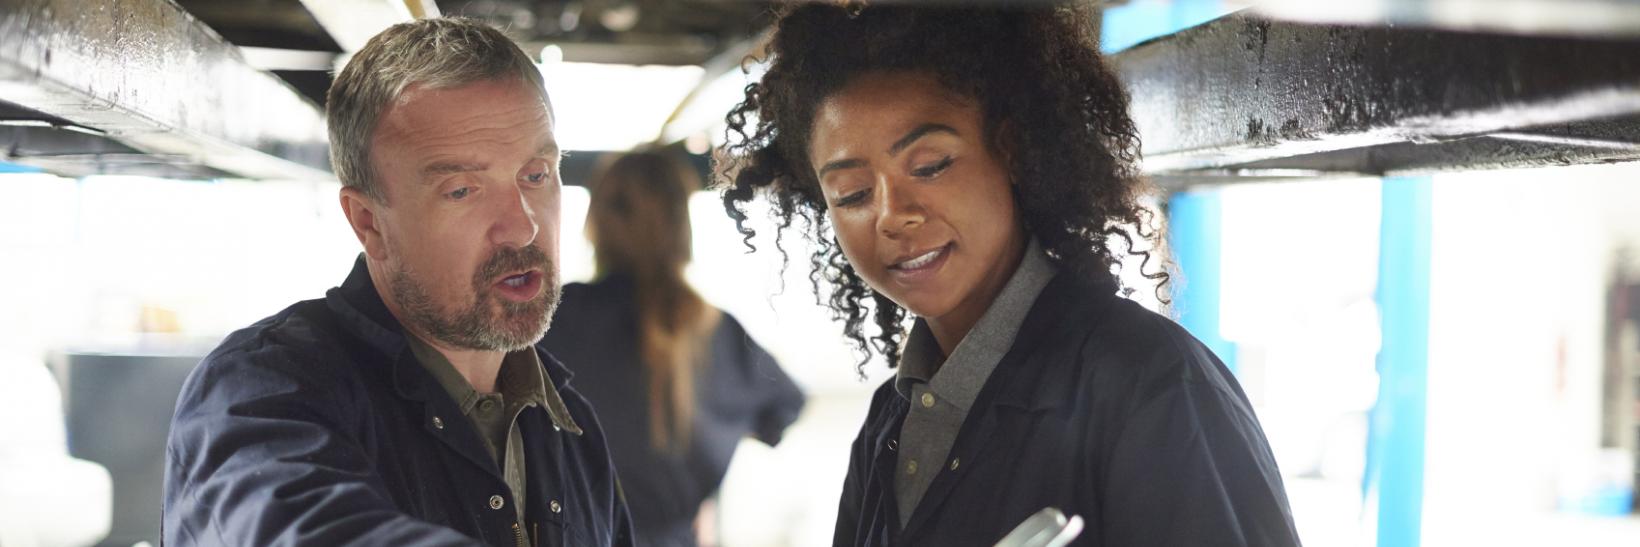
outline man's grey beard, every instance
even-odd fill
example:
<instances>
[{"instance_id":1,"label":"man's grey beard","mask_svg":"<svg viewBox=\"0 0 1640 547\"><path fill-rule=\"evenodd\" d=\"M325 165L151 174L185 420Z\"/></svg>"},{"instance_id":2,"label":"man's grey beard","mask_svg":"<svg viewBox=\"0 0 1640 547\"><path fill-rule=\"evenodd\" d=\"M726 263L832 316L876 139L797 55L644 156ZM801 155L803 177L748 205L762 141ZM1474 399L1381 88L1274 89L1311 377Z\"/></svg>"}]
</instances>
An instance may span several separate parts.
<instances>
[{"instance_id":1,"label":"man's grey beard","mask_svg":"<svg viewBox=\"0 0 1640 547\"><path fill-rule=\"evenodd\" d=\"M560 289L557 268L542 250L533 246L519 248L501 248L482 264L472 279L474 301L459 310L442 310L408 268L396 269L390 279L390 289L404 315L400 320L442 343L459 348L489 351L513 351L531 346L546 333L560 297ZM500 313L492 316L492 303L498 303L489 287L497 277L505 273L537 267L543 274L541 295L527 302L498 301Z\"/></svg>"}]
</instances>

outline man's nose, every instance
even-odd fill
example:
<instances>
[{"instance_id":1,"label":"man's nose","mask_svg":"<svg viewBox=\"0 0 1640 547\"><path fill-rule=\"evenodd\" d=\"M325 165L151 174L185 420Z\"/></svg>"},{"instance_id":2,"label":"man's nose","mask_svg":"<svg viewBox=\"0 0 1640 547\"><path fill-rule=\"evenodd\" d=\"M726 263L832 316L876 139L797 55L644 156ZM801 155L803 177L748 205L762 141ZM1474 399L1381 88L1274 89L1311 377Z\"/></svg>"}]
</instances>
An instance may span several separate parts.
<instances>
[{"instance_id":1,"label":"man's nose","mask_svg":"<svg viewBox=\"0 0 1640 547\"><path fill-rule=\"evenodd\" d=\"M513 187L497 200L497 211L491 229L491 242L496 245L519 248L531 245L539 233L540 227L528 196L519 188Z\"/></svg>"}]
</instances>

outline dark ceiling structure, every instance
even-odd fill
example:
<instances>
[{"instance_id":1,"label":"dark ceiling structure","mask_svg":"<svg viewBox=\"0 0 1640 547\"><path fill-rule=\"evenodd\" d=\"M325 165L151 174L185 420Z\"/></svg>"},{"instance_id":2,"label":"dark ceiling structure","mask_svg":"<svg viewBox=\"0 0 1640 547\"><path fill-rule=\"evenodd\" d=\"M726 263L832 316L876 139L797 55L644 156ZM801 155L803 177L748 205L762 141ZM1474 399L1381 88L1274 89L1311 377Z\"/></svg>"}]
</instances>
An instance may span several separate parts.
<instances>
[{"instance_id":1,"label":"dark ceiling structure","mask_svg":"<svg viewBox=\"0 0 1640 547\"><path fill-rule=\"evenodd\" d=\"M1285 22L1237 13L1122 52L1114 59L1134 98L1132 110L1144 141L1146 171L1172 185L1269 179L1397 175L1442 171L1629 161L1640 159L1640 38L1625 36L1522 35L1412 27L1331 25Z\"/></svg>"},{"instance_id":2,"label":"dark ceiling structure","mask_svg":"<svg viewBox=\"0 0 1640 547\"><path fill-rule=\"evenodd\" d=\"M560 46L564 61L646 65L702 65L737 42L755 37L767 23L769 3L748 1L590 0L441 0L433 4L440 15L479 19L504 31L534 56L548 43ZM367 21L355 23L348 10L362 4L386 5L394 0L176 0L177 4L232 44L241 47L328 53L333 59L363 43L357 39L366 38L380 29ZM279 69L273 72L321 107L331 68L315 66L305 70ZM328 9L338 14L328 28L314 12Z\"/></svg>"},{"instance_id":3,"label":"dark ceiling structure","mask_svg":"<svg viewBox=\"0 0 1640 547\"><path fill-rule=\"evenodd\" d=\"M1111 57L1131 90L1148 172L1170 187L1258 180L1369 175L1640 160L1640 0L1358 0L1339 6L1305 0L1249 0L1254 8L1136 46ZM500 27L535 56L546 50L568 62L706 66L701 84L736 67L763 35L774 3L748 0L101 0L0 0L0 159L66 175L133 173L178 177L329 178L321 102L332 71L381 27L419 16L465 16ZM729 104L695 104L695 108L725 111Z\"/></svg>"}]
</instances>

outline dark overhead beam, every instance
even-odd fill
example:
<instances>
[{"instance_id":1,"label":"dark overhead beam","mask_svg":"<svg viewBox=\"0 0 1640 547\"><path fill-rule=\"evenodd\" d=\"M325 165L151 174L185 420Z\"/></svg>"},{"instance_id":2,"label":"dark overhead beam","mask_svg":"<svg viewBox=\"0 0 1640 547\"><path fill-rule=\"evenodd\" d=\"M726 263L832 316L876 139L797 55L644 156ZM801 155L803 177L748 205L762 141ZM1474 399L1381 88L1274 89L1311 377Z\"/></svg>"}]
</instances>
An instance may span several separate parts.
<instances>
[{"instance_id":1,"label":"dark overhead beam","mask_svg":"<svg viewBox=\"0 0 1640 547\"><path fill-rule=\"evenodd\" d=\"M1324 174L1358 173L1368 175L1411 175L1438 172L1622 162L1640 160L1640 117L1631 116L1491 133L1437 142L1404 142L1271 159L1236 166L1234 171L1246 175L1270 172L1312 172ZM1186 178L1195 178L1199 173L1185 173Z\"/></svg>"},{"instance_id":2,"label":"dark overhead beam","mask_svg":"<svg viewBox=\"0 0 1640 547\"><path fill-rule=\"evenodd\" d=\"M1252 3L1259 12L1275 19L1334 24L1388 24L1453 30L1545 35L1578 36L1640 37L1640 1L1632 0L1351 0L1343 2L1328 2L1313 0L1256 0Z\"/></svg>"},{"instance_id":3,"label":"dark overhead beam","mask_svg":"<svg viewBox=\"0 0 1640 547\"><path fill-rule=\"evenodd\" d=\"M1351 27L1270 21L1239 13L1138 46L1114 56L1113 62L1131 90L1133 113L1143 139L1146 170L1164 179L1184 182L1197 175L1221 181L1243 172L1253 175L1291 169L1377 174L1491 166L1551 165L1640 159L1640 153L1621 144L1640 140L1640 52L1640 39L1607 40L1483 34L1384 27ZM1520 134L1545 135L1561 139L1541 138L1526 144Z\"/></svg>"},{"instance_id":4,"label":"dark overhead beam","mask_svg":"<svg viewBox=\"0 0 1640 547\"><path fill-rule=\"evenodd\" d=\"M99 131L135 150L176 164L201 167L250 178L329 179L325 127L320 111L271 74L248 65L237 49L168 0L0 0L0 100Z\"/></svg>"}]
</instances>

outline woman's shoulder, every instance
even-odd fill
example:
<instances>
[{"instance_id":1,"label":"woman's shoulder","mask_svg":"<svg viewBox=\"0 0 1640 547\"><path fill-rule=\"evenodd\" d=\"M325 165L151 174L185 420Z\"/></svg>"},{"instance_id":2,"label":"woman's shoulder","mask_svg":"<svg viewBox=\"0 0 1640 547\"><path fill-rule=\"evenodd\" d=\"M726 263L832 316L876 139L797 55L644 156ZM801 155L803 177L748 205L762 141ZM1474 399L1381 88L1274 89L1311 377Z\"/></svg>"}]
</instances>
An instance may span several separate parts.
<instances>
[{"instance_id":1,"label":"woman's shoulder","mask_svg":"<svg viewBox=\"0 0 1640 547\"><path fill-rule=\"evenodd\" d=\"M1200 362L1210 360L1212 355L1200 341L1174 319L1131 300L1113 296L1114 300L1107 308L1107 317L1091 324L1083 343L1084 355L1141 362L1166 363Z\"/></svg>"},{"instance_id":2,"label":"woman's shoulder","mask_svg":"<svg viewBox=\"0 0 1640 547\"><path fill-rule=\"evenodd\" d=\"M607 278L598 280L579 281L562 284L560 292L561 300L568 299L577 299L589 297L603 293L612 292L612 284Z\"/></svg>"},{"instance_id":3,"label":"woman's shoulder","mask_svg":"<svg viewBox=\"0 0 1640 547\"><path fill-rule=\"evenodd\" d=\"M861 426L862 431L879 431L892 428L903 416L910 405L895 387L895 376L891 376L881 383L873 392L868 406L867 415Z\"/></svg>"},{"instance_id":4,"label":"woman's shoulder","mask_svg":"<svg viewBox=\"0 0 1640 547\"><path fill-rule=\"evenodd\" d=\"M631 297L612 292L606 284L599 282L586 283L576 282L563 285L560 291L558 303L552 317L552 322L543 339L555 352L566 356L579 352L606 351L615 344L615 340L628 336L625 323L630 320L629 306L622 303Z\"/></svg>"},{"instance_id":5,"label":"woman's shoulder","mask_svg":"<svg viewBox=\"0 0 1640 547\"><path fill-rule=\"evenodd\" d=\"M749 336L742 323L730 312L712 305L712 309L717 313L717 323L716 327L717 331L736 335Z\"/></svg>"},{"instance_id":6,"label":"woman's shoulder","mask_svg":"<svg viewBox=\"0 0 1640 547\"><path fill-rule=\"evenodd\" d=\"M783 375L770 352L756 340L737 318L730 313L718 308L714 308L718 315L716 324L710 336L711 353L714 368L726 368L723 373L733 373L743 378L769 377L775 374ZM771 366L776 371L770 372Z\"/></svg>"},{"instance_id":7,"label":"woman's shoulder","mask_svg":"<svg viewBox=\"0 0 1640 547\"><path fill-rule=\"evenodd\" d=\"M1059 335L1053 344L1056 350L1048 352L1059 360L1075 364L1074 382L1081 390L1110 394L1124 394L1141 398L1193 382L1207 382L1226 389L1227 393L1240 390L1231 388L1234 381L1220 359L1204 344L1173 319L1114 293L1092 294L1083 291L1079 294L1058 296L1066 299L1069 308L1057 328Z\"/></svg>"},{"instance_id":8,"label":"woman's shoulder","mask_svg":"<svg viewBox=\"0 0 1640 547\"><path fill-rule=\"evenodd\" d=\"M571 282L561 286L559 294L558 304L558 308L572 307L583 301L588 300L595 291L594 285L586 282Z\"/></svg>"},{"instance_id":9,"label":"woman's shoulder","mask_svg":"<svg viewBox=\"0 0 1640 547\"><path fill-rule=\"evenodd\" d=\"M566 283L560 289L559 310L569 309L574 310L590 307L605 308L614 303L628 301L633 298L630 284L615 276L609 276L591 281Z\"/></svg>"}]
</instances>

